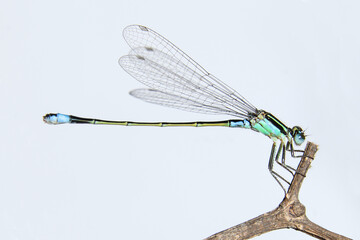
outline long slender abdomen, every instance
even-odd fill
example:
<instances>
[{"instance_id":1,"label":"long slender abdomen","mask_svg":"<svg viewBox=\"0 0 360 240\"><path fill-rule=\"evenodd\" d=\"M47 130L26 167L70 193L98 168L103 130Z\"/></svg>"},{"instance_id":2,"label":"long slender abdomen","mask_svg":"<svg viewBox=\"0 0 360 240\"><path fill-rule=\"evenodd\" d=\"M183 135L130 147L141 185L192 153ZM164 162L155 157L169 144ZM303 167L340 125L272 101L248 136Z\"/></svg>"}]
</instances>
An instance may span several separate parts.
<instances>
[{"instance_id":1,"label":"long slender abdomen","mask_svg":"<svg viewBox=\"0 0 360 240\"><path fill-rule=\"evenodd\" d=\"M46 114L43 118L44 122L57 125L58 124L70 123L71 124L87 124L106 125L110 125L133 126L145 126L168 127L212 127L210 126L217 127L240 127L241 123L245 128L249 128L249 122L244 120L235 120L213 121L205 121L183 122L145 122L123 121L113 121L97 119L85 118L57 113L52 113L50 114Z\"/></svg>"}]
</instances>

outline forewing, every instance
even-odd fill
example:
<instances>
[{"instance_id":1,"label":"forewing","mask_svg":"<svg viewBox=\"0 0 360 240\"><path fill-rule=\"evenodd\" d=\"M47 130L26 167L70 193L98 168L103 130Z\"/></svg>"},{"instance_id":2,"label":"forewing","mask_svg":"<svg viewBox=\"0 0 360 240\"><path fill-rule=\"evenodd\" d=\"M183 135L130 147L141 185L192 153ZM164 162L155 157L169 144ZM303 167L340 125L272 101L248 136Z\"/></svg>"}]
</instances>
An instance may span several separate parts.
<instances>
[{"instance_id":1,"label":"forewing","mask_svg":"<svg viewBox=\"0 0 360 240\"><path fill-rule=\"evenodd\" d=\"M212 106L216 109L223 109L217 114L223 114L225 112L236 117L243 118L248 116L247 112L240 108L236 109L232 103L233 99L225 94L220 94L208 79L212 77L211 75L200 76L175 59L164 53L154 49L150 51L143 48L144 52L140 52L140 48L135 52L141 55L133 55L134 51L119 60L120 65L132 76L147 86L154 90L158 90L171 96L175 95L184 99L201 104L204 106ZM181 109L185 110L192 111L193 106L189 106L189 109L186 109L186 105L184 101ZM159 100L155 102L159 105ZM168 68L164 67L165 64Z\"/></svg>"},{"instance_id":2,"label":"forewing","mask_svg":"<svg viewBox=\"0 0 360 240\"><path fill-rule=\"evenodd\" d=\"M257 110L234 90L210 74L192 59L173 44L157 33L145 27L136 25L128 26L124 31L124 37L132 49L129 55L120 58L119 63L128 73L138 80L151 88L170 95L174 95L209 106L213 106L217 109L222 109L226 112L241 117L256 114ZM183 110L190 110L184 107Z\"/></svg>"},{"instance_id":3,"label":"forewing","mask_svg":"<svg viewBox=\"0 0 360 240\"><path fill-rule=\"evenodd\" d=\"M151 29L144 26L138 25L131 25L126 27L123 31L123 35L125 40L131 48L135 50L144 47L156 49L167 54L189 66L193 69L193 71L197 72L202 75L208 74L208 72L185 53L180 49L168 40L156 32Z\"/></svg>"}]
</instances>

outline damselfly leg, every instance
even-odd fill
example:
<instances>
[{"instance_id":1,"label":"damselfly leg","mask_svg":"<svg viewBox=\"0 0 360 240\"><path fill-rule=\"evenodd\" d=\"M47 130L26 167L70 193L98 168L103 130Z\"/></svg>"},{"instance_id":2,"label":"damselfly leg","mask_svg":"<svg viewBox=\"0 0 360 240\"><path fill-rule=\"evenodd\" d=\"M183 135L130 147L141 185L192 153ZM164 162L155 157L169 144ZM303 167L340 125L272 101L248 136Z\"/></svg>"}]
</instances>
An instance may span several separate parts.
<instances>
[{"instance_id":1,"label":"damselfly leg","mask_svg":"<svg viewBox=\"0 0 360 240\"><path fill-rule=\"evenodd\" d=\"M304 150L294 149L292 142L287 142L286 150L291 152L291 156L295 158L301 158L303 156ZM295 153L303 153L300 155L295 155Z\"/></svg>"},{"instance_id":2,"label":"damselfly leg","mask_svg":"<svg viewBox=\"0 0 360 240\"><path fill-rule=\"evenodd\" d=\"M290 173L293 177L295 175L296 171L296 169L286 164L286 152L290 150L292 157L297 158L303 156L295 156L294 152L305 152L302 150L294 150L292 144L288 141L285 148L285 143L281 142L280 143L279 147L277 143L278 142L274 142L272 146L272 148L269 161L268 168L271 174L275 179L284 191L286 194L286 189L280 180L281 180L289 185L291 183L273 169L274 165L273 165L275 161L279 166L280 166ZM281 155L281 161L279 161L280 157Z\"/></svg>"},{"instance_id":3,"label":"damselfly leg","mask_svg":"<svg viewBox=\"0 0 360 240\"><path fill-rule=\"evenodd\" d=\"M286 195L286 190L280 180L281 180L290 185L290 182L288 181L283 177L279 174L273 170L274 164L274 160L276 160L276 162L282 166L282 165L278 160L277 158L279 157L280 153L281 152L283 151L281 145L278 149L277 143L274 141L272 146L268 167L270 173L281 187L285 193Z\"/></svg>"}]
</instances>

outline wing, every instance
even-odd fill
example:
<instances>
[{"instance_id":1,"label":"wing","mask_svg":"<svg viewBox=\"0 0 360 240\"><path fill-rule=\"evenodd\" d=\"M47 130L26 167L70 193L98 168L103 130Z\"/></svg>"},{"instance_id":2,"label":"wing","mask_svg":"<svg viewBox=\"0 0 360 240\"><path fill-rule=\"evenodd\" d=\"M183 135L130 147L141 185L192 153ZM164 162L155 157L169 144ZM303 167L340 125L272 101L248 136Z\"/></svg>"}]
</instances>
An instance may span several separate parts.
<instances>
[{"instance_id":1,"label":"wing","mask_svg":"<svg viewBox=\"0 0 360 240\"><path fill-rule=\"evenodd\" d=\"M124 38L132 49L129 54L120 58L119 63L128 73L141 82L151 88L149 91L140 90L141 94L132 94L132 95L148 102L182 109L183 110L205 113L220 114L227 114L242 118L255 115L258 113L257 109L238 93L234 90L209 73L192 59L173 44L157 33L148 28L137 25L131 25L124 29Z\"/></svg>"},{"instance_id":2,"label":"wing","mask_svg":"<svg viewBox=\"0 0 360 240\"><path fill-rule=\"evenodd\" d=\"M154 89L136 89L132 91L131 90L130 95L140 99L147 102L169 107L170 107L187 111L210 114L218 114L231 115L236 117L240 117L238 113L227 110L217 107L213 105L208 105L191 99L176 95L159 91ZM240 116L245 118L248 116Z\"/></svg>"}]
</instances>

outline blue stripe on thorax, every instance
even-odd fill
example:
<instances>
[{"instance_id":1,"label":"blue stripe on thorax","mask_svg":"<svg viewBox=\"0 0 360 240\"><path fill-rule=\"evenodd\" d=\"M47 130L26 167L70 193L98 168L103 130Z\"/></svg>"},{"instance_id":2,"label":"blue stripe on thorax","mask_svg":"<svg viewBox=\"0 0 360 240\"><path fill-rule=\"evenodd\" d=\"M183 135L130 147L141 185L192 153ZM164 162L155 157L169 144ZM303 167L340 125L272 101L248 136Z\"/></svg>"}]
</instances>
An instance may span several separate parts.
<instances>
[{"instance_id":1,"label":"blue stripe on thorax","mask_svg":"<svg viewBox=\"0 0 360 240\"><path fill-rule=\"evenodd\" d=\"M262 111L258 116L253 118L249 120L246 119L242 120L230 120L229 123L229 127L244 128L253 130L261 133L273 139L273 138L280 139L284 138L288 133L288 128L272 115L271 114L264 111Z\"/></svg>"}]
</instances>

